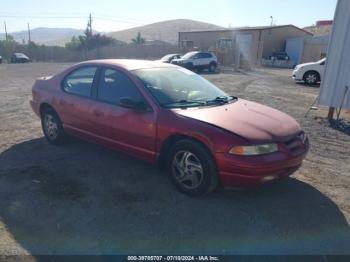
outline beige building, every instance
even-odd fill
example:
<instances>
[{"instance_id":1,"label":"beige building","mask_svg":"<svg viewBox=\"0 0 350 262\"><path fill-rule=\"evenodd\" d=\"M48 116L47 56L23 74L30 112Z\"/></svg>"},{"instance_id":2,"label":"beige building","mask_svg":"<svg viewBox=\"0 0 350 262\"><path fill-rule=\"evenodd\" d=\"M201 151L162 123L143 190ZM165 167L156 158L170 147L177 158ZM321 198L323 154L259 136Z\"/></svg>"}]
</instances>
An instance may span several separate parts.
<instances>
[{"instance_id":1,"label":"beige building","mask_svg":"<svg viewBox=\"0 0 350 262\"><path fill-rule=\"evenodd\" d=\"M292 25L282 25L280 26L248 27L206 31L201 31L179 32L179 46L181 50L186 51L197 48L201 50L209 50L216 51L219 61L223 64L234 64L237 59L237 50L240 50L239 55L241 61L245 61L251 64L259 64L262 58L268 58L275 51L285 51L286 39L312 35L311 33Z\"/></svg>"}]
</instances>

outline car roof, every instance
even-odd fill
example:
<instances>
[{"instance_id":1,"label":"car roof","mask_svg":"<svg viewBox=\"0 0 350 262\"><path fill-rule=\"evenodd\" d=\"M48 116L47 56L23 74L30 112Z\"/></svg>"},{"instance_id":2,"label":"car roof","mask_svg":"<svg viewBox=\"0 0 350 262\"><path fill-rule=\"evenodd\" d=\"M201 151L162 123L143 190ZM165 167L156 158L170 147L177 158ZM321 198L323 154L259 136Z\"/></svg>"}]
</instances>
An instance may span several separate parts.
<instances>
[{"instance_id":1,"label":"car roof","mask_svg":"<svg viewBox=\"0 0 350 262\"><path fill-rule=\"evenodd\" d=\"M198 54L200 53L211 54L212 56L213 52L207 51L191 51L185 54L191 54L189 53L194 54Z\"/></svg>"},{"instance_id":2,"label":"car roof","mask_svg":"<svg viewBox=\"0 0 350 262\"><path fill-rule=\"evenodd\" d=\"M129 71L140 69L157 68L162 68L177 67L177 66L170 64L163 63L158 61L141 60L127 59L104 59L100 60L92 60L83 62L78 64L78 65L91 64L105 66L116 66L121 67Z\"/></svg>"},{"instance_id":3,"label":"car roof","mask_svg":"<svg viewBox=\"0 0 350 262\"><path fill-rule=\"evenodd\" d=\"M27 56L23 53L14 53L14 56L23 57L27 58Z\"/></svg>"},{"instance_id":4,"label":"car roof","mask_svg":"<svg viewBox=\"0 0 350 262\"><path fill-rule=\"evenodd\" d=\"M190 54L200 53L202 51L190 51L185 54L189 54L192 53Z\"/></svg>"}]
</instances>

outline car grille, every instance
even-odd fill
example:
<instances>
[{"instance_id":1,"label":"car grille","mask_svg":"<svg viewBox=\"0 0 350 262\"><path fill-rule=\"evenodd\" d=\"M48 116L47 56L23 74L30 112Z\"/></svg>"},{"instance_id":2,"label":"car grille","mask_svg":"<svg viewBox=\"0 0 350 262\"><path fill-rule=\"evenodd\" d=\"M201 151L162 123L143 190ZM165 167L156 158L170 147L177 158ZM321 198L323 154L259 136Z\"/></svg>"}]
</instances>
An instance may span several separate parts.
<instances>
[{"instance_id":1,"label":"car grille","mask_svg":"<svg viewBox=\"0 0 350 262\"><path fill-rule=\"evenodd\" d=\"M304 153L308 142L307 139L307 138L304 132L301 132L292 138L284 142L284 144L289 152L294 156Z\"/></svg>"}]
</instances>

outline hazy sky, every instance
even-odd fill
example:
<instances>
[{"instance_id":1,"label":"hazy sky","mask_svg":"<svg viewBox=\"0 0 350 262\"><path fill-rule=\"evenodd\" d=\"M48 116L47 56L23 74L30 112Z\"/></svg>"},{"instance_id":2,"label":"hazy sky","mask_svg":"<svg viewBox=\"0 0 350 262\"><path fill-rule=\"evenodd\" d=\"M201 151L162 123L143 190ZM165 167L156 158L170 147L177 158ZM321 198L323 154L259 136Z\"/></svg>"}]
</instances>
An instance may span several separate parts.
<instances>
[{"instance_id":1,"label":"hazy sky","mask_svg":"<svg viewBox=\"0 0 350 262\"><path fill-rule=\"evenodd\" d=\"M158 21L182 18L197 20L212 23L226 27L267 25L271 23L270 16L274 16L275 24L292 24L302 27L314 24L318 20L333 19L337 0L215 0L54 0L0 0L0 32L4 32L3 21L6 21L8 32L25 30L29 21L31 28L42 27L69 27L82 29L86 28L87 16L91 12L93 16L93 29L100 31L115 31Z\"/></svg>"}]
</instances>

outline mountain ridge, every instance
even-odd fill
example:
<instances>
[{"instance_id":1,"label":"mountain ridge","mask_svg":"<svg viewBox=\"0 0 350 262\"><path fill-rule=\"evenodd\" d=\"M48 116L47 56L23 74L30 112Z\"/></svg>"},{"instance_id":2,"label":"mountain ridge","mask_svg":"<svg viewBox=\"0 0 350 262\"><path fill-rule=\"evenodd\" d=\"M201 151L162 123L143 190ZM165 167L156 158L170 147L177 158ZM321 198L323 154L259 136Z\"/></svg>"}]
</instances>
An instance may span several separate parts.
<instances>
[{"instance_id":1,"label":"mountain ridge","mask_svg":"<svg viewBox=\"0 0 350 262\"><path fill-rule=\"evenodd\" d=\"M137 33L140 32L142 37L143 37L147 40L156 40L166 42L172 44L177 44L178 40L178 32L183 31L194 31L223 29L224 27L204 22L187 19L176 19L172 20L168 20L154 23L146 25L118 31L108 33L107 35L111 36L121 41L125 42L130 43L132 38L136 37Z\"/></svg>"},{"instance_id":2,"label":"mountain ridge","mask_svg":"<svg viewBox=\"0 0 350 262\"><path fill-rule=\"evenodd\" d=\"M153 40L165 42L171 44L177 44L178 38L178 31L210 30L221 29L224 27L208 23L187 19L176 19L170 20L162 21L132 28L113 32L101 33L130 44L133 37L134 39L139 31L142 37L148 40ZM31 30L31 40L38 44L44 44L50 46L56 45L63 46L70 41L72 37L84 34L84 29L62 28L57 28L39 27ZM25 30L11 33L8 35L12 35L17 42L22 43L22 42L27 43L28 39L28 32ZM5 34L0 32L0 40L5 39Z\"/></svg>"}]
</instances>

